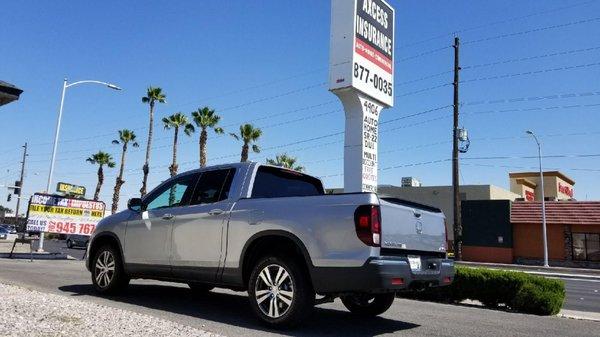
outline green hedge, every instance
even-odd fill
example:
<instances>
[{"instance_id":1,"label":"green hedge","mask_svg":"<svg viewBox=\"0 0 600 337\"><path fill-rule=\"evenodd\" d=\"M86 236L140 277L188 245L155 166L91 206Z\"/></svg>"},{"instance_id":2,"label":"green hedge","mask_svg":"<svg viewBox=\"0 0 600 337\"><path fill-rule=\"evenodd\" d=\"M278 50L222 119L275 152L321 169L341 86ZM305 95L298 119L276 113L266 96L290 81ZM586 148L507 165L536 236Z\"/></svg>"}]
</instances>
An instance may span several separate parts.
<instances>
[{"instance_id":1,"label":"green hedge","mask_svg":"<svg viewBox=\"0 0 600 337\"><path fill-rule=\"evenodd\" d=\"M456 275L452 285L444 287L432 288L420 291L405 291L398 294L402 297L451 303L457 303L467 299L480 301L486 307L495 308L502 305L514 311L542 315L555 315L560 311L565 297L564 283L559 280L545 278L524 273L480 268L456 267Z\"/></svg>"}]
</instances>

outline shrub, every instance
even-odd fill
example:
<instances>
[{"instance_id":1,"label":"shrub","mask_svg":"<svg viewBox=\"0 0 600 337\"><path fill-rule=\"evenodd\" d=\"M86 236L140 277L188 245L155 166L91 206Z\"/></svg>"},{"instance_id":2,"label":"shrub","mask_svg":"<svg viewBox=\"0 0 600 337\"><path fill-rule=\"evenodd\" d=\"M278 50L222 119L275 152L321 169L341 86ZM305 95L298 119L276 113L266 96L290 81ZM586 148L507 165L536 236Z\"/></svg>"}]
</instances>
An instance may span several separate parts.
<instances>
[{"instance_id":1,"label":"shrub","mask_svg":"<svg viewBox=\"0 0 600 337\"><path fill-rule=\"evenodd\" d=\"M422 291L408 291L399 293L399 296L408 298L441 302L457 303L467 299L480 301L484 306L492 308L502 305L519 312L543 315L554 315L560 311L565 296L564 283L558 280L549 279L524 273L480 268L456 267L456 276L451 286L432 288Z\"/></svg>"}]
</instances>

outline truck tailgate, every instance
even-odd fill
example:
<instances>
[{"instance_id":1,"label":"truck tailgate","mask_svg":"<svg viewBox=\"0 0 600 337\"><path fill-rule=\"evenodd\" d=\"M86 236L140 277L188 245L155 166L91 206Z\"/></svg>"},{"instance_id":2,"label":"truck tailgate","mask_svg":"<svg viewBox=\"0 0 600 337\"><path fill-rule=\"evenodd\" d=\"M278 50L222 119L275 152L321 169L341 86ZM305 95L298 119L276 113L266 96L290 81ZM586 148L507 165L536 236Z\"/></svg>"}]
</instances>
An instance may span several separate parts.
<instances>
[{"instance_id":1,"label":"truck tailgate","mask_svg":"<svg viewBox=\"0 0 600 337\"><path fill-rule=\"evenodd\" d=\"M419 204L391 198L380 198L381 216L382 220L381 225L381 247L389 249L401 249L405 250L442 253L446 253L446 237L445 218L443 213L437 209Z\"/></svg>"}]
</instances>

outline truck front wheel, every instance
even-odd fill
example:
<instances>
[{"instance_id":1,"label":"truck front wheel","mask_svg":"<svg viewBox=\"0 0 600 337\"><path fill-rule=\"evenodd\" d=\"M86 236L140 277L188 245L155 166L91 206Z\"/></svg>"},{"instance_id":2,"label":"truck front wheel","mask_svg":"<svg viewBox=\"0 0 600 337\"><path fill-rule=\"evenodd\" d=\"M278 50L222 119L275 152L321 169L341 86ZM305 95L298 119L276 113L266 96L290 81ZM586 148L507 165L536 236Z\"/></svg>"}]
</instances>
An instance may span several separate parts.
<instances>
[{"instance_id":1,"label":"truck front wheel","mask_svg":"<svg viewBox=\"0 0 600 337\"><path fill-rule=\"evenodd\" d=\"M254 268L250 276L248 290L252 309L261 320L268 325L275 328L291 327L297 325L311 313L314 306L315 294L307 277L292 259L268 256L260 259Z\"/></svg>"},{"instance_id":2,"label":"truck front wheel","mask_svg":"<svg viewBox=\"0 0 600 337\"><path fill-rule=\"evenodd\" d=\"M342 302L347 309L354 314L362 316L372 317L377 316L387 311L393 303L395 297L395 293L387 293L383 294L360 294L346 295L341 298Z\"/></svg>"}]
</instances>

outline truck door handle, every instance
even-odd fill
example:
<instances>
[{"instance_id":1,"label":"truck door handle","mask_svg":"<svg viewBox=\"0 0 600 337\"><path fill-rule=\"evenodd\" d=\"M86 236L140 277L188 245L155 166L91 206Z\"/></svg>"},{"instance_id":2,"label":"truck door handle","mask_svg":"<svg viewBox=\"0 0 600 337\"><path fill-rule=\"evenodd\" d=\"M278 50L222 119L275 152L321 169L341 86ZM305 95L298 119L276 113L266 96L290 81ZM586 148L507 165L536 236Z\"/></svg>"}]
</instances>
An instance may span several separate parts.
<instances>
[{"instance_id":1,"label":"truck door handle","mask_svg":"<svg viewBox=\"0 0 600 337\"><path fill-rule=\"evenodd\" d=\"M167 220L169 220L173 218L174 216L172 214L168 213L166 215L165 213L162 217L162 219Z\"/></svg>"},{"instance_id":2,"label":"truck door handle","mask_svg":"<svg viewBox=\"0 0 600 337\"><path fill-rule=\"evenodd\" d=\"M219 215L224 213L224 211L220 209L214 209L208 212L208 214L212 216L214 216Z\"/></svg>"}]
</instances>

